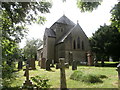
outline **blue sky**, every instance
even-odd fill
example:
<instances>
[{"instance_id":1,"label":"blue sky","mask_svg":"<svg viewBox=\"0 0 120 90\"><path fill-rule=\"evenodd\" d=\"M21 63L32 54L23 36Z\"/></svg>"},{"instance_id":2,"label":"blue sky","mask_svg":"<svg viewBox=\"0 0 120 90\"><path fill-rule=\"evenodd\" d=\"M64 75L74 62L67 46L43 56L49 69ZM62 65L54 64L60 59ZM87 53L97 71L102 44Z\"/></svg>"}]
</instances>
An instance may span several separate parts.
<instances>
[{"instance_id":1,"label":"blue sky","mask_svg":"<svg viewBox=\"0 0 120 90\"><path fill-rule=\"evenodd\" d=\"M82 13L80 11L77 7L76 2L76 0L66 0L65 4L64 2L63 4L62 0L53 0L51 1L53 6L52 7L50 10L50 13L46 14L43 15L45 16L47 20L44 25L35 24L29 25L27 26L29 30L28 35L26 38L36 38L34 39L40 38L41 40L43 39L44 31L46 27L48 28L64 14L71 20L75 23L77 23L77 21L78 21L83 30L89 38L90 37L91 37L94 32L101 26L99 25L104 25L106 23L108 25L110 24L110 20L111 16L110 11L114 6L117 2L117 0L103 0L103 2L97 9L92 12L88 12ZM21 43L20 44L21 49L23 47L24 47L26 39L23 39Z\"/></svg>"}]
</instances>

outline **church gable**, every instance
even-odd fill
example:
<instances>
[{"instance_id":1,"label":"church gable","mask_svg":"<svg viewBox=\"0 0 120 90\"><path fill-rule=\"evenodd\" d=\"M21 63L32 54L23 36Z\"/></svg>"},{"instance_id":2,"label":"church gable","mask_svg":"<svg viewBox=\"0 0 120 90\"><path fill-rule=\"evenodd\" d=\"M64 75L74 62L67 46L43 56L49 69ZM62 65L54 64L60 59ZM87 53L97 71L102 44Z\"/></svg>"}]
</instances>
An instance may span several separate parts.
<instances>
[{"instance_id":1,"label":"church gable","mask_svg":"<svg viewBox=\"0 0 120 90\"><path fill-rule=\"evenodd\" d=\"M66 60L69 60L69 54L70 52L73 56L73 59L78 61L81 57L83 62L84 60L85 62L85 53L90 50L89 41L86 35L78 23L76 25L69 19L64 15L54 23L50 28L46 28L45 30L44 37L44 43L45 41L43 48L43 58L49 59L51 60L55 60L56 63L60 57L66 58Z\"/></svg>"}]
</instances>

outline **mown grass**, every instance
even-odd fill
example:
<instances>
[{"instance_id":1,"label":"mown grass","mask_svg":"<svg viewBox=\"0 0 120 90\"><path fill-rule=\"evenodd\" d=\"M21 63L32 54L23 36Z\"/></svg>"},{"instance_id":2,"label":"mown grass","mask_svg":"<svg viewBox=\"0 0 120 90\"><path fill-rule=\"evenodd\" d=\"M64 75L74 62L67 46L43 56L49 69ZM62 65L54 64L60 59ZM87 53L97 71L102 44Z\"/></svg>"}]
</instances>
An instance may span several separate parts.
<instances>
[{"instance_id":1,"label":"mown grass","mask_svg":"<svg viewBox=\"0 0 120 90\"><path fill-rule=\"evenodd\" d=\"M116 70L116 67L102 67L86 66L78 66L78 70L79 70L87 74L102 75L104 75L108 77L109 78L104 78L102 79L103 83L97 83L91 84L93 83L87 83L79 81L77 81L70 79L71 74L74 72L70 66L70 68L65 70L66 74L67 86L69 88L118 88L118 76L117 76L118 74ZM38 65L36 61L36 68L38 69L34 70L30 70L30 77L36 76L37 75L41 76L45 76L49 78L50 79L49 83L52 85L51 88L59 88L60 86L60 70L58 69L52 68L51 67L52 71L47 71L44 69L40 69L39 65L38 67L37 65ZM25 81L24 72L25 71L21 70L17 72L16 72L18 77L16 79L11 85L11 87L15 87L22 86L23 82Z\"/></svg>"}]
</instances>

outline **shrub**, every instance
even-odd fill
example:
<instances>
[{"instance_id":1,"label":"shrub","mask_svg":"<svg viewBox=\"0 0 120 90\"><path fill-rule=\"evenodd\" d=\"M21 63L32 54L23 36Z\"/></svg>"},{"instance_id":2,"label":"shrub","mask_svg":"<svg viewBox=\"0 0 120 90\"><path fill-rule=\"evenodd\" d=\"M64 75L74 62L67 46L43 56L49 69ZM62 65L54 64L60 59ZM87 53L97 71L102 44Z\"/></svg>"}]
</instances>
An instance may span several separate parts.
<instances>
[{"instance_id":1,"label":"shrub","mask_svg":"<svg viewBox=\"0 0 120 90\"><path fill-rule=\"evenodd\" d=\"M75 71L71 74L70 79L78 81L81 81L89 83L101 83L104 82L100 79L104 78L107 78L107 76L103 75L98 75L90 74L86 74L81 71Z\"/></svg>"},{"instance_id":2,"label":"shrub","mask_svg":"<svg viewBox=\"0 0 120 90\"><path fill-rule=\"evenodd\" d=\"M98 75L98 77L102 79L107 78L109 78L105 75Z\"/></svg>"},{"instance_id":3,"label":"shrub","mask_svg":"<svg viewBox=\"0 0 120 90\"><path fill-rule=\"evenodd\" d=\"M82 71L75 71L71 74L70 79L71 79L79 81L82 79L83 73Z\"/></svg>"},{"instance_id":4,"label":"shrub","mask_svg":"<svg viewBox=\"0 0 120 90\"><path fill-rule=\"evenodd\" d=\"M40 89L45 88L50 88L51 85L48 84L49 81L50 80L45 77L35 76L36 77L31 77L32 80L35 84L33 86L38 88L42 88Z\"/></svg>"},{"instance_id":5,"label":"shrub","mask_svg":"<svg viewBox=\"0 0 120 90\"><path fill-rule=\"evenodd\" d=\"M101 83L102 81L98 76L90 74L86 74L88 75L83 76L82 81L89 83Z\"/></svg>"}]
</instances>

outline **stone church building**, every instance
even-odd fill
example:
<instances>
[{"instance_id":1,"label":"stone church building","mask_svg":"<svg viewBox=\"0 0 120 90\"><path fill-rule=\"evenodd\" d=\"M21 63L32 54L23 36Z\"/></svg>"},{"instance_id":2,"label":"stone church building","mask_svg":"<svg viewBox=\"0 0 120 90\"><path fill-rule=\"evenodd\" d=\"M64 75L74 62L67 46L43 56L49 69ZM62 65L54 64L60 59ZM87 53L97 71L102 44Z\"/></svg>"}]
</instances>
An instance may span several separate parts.
<instances>
[{"instance_id":1,"label":"stone church building","mask_svg":"<svg viewBox=\"0 0 120 90\"><path fill-rule=\"evenodd\" d=\"M45 59L43 60L50 60L50 61L54 60L55 63L57 63L60 57L61 58L65 58L65 62L68 62L70 65L73 60L75 60L81 62L87 62L87 52L90 51L90 47L88 38L85 33L82 29L80 25L79 24L79 23L76 24L74 23L64 15L54 23L50 28L46 28L45 31L43 40L44 42L43 47L44 48L39 50L42 50L40 55L42 56L40 57Z\"/></svg>"}]
</instances>

